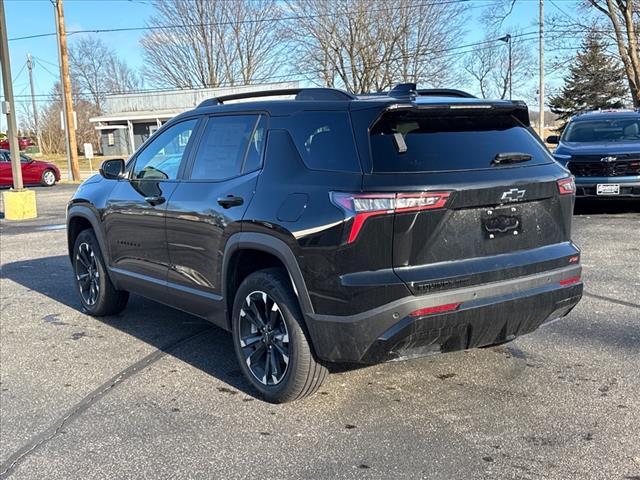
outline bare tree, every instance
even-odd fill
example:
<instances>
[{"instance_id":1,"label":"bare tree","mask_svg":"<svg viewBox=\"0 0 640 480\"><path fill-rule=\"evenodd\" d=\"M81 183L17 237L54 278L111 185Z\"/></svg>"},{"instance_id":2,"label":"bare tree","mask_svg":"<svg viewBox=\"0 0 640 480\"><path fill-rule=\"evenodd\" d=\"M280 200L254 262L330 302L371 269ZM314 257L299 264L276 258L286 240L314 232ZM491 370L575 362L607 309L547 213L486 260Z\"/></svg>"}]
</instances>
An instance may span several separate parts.
<instances>
[{"instance_id":1,"label":"bare tree","mask_svg":"<svg viewBox=\"0 0 640 480\"><path fill-rule=\"evenodd\" d=\"M523 89L532 76L533 55L530 47L525 38L521 36L521 32L515 31L507 40L506 36L499 37L498 33L494 32L487 35L483 42L466 55L464 66L465 71L474 79L483 98L497 98L504 99L509 96L509 80L515 93L521 94ZM509 57L509 42L511 42L511 61ZM509 77L511 69L511 80Z\"/></svg>"},{"instance_id":2,"label":"bare tree","mask_svg":"<svg viewBox=\"0 0 640 480\"><path fill-rule=\"evenodd\" d=\"M82 37L75 42L69 50L69 59L71 70L71 74L74 81L81 90L87 92L98 109L101 110L104 101L106 72L108 59L111 55L110 51L104 43L97 37Z\"/></svg>"},{"instance_id":3,"label":"bare tree","mask_svg":"<svg viewBox=\"0 0 640 480\"><path fill-rule=\"evenodd\" d=\"M592 7L605 16L612 27L621 60L624 66L634 106L640 108L640 53L639 49L640 23L640 0L586 0Z\"/></svg>"},{"instance_id":4,"label":"bare tree","mask_svg":"<svg viewBox=\"0 0 640 480\"><path fill-rule=\"evenodd\" d=\"M42 152L46 154L51 153L63 153L65 150L64 138L61 121L62 99L60 84L56 83L51 92L51 101L41 110L40 117L40 126L42 141ZM98 140L98 134L94 127L89 121L90 118L99 114L98 110L93 101L80 93L78 84L72 84L72 94L74 109L77 119L77 128L76 133L79 147L86 143L91 143L95 146Z\"/></svg>"},{"instance_id":5,"label":"bare tree","mask_svg":"<svg viewBox=\"0 0 640 480\"><path fill-rule=\"evenodd\" d=\"M289 0L287 4L289 10L300 16L286 26L286 34L296 52L293 71L318 83L330 86L339 86L356 93L385 90L396 82L410 82L425 85L437 85L445 83L452 75L452 61L446 54L463 32L465 6L461 3L427 2L420 0L397 0L393 2L377 2L373 0Z\"/></svg>"},{"instance_id":6,"label":"bare tree","mask_svg":"<svg viewBox=\"0 0 640 480\"><path fill-rule=\"evenodd\" d=\"M266 81L278 68L278 54L281 46L278 34L278 22L270 19L277 19L280 11L277 0L254 0L250 1L228 0L159 0L154 4L156 12L149 22L150 27L156 27L142 38L141 43L145 55L146 76L152 84L160 86L171 86L179 88L214 87L225 84L232 85Z\"/></svg>"},{"instance_id":7,"label":"bare tree","mask_svg":"<svg viewBox=\"0 0 640 480\"><path fill-rule=\"evenodd\" d=\"M106 59L106 77L104 83L106 92L111 93L124 93L134 91L144 87L144 82L142 76L130 68L127 63L120 59L115 54Z\"/></svg>"},{"instance_id":8,"label":"bare tree","mask_svg":"<svg viewBox=\"0 0 640 480\"><path fill-rule=\"evenodd\" d=\"M496 67L496 49L483 46L479 46L472 51L466 58L464 64L464 69L477 83L482 98L488 98L492 96L491 93L492 73Z\"/></svg>"},{"instance_id":9,"label":"bare tree","mask_svg":"<svg viewBox=\"0 0 640 480\"><path fill-rule=\"evenodd\" d=\"M124 61L118 58L114 51L109 48L101 39L95 36L85 36L74 42L69 51L72 80L77 87L78 94L87 95L100 113L103 109L104 100L106 93L122 93L140 88L141 82L135 72L130 69Z\"/></svg>"}]
</instances>

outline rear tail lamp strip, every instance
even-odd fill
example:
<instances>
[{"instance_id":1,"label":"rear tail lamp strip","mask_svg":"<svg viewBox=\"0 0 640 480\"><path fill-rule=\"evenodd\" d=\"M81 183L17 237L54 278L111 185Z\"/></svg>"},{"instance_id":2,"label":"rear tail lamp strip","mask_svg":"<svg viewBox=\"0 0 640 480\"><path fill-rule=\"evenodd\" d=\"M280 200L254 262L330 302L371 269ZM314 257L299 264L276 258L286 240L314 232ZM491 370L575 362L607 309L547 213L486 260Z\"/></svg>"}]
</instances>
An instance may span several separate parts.
<instances>
[{"instance_id":1,"label":"rear tail lamp strip","mask_svg":"<svg viewBox=\"0 0 640 480\"><path fill-rule=\"evenodd\" d=\"M350 217L354 217L348 237L347 243L355 242L365 222L370 217L397 213L414 212L444 208L447 202L451 192L429 192L407 193L359 193L329 192L332 203L344 211Z\"/></svg>"}]
</instances>

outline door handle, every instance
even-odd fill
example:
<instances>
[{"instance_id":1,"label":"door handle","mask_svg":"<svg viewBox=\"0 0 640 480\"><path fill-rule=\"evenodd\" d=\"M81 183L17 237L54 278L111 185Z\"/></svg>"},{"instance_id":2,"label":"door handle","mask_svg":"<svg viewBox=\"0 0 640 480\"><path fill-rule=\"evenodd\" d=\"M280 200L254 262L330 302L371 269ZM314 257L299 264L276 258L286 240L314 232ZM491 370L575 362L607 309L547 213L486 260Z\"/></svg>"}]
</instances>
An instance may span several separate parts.
<instances>
[{"instance_id":1,"label":"door handle","mask_svg":"<svg viewBox=\"0 0 640 480\"><path fill-rule=\"evenodd\" d=\"M238 206L242 205L244 201L242 197L235 196L231 195L227 195L229 196L218 198L218 200L217 201L219 205L226 209L234 206Z\"/></svg>"},{"instance_id":2,"label":"door handle","mask_svg":"<svg viewBox=\"0 0 640 480\"><path fill-rule=\"evenodd\" d=\"M165 202L166 200L163 196L158 195L154 196L145 197L145 201L150 204L150 205L155 206L159 205Z\"/></svg>"}]
</instances>

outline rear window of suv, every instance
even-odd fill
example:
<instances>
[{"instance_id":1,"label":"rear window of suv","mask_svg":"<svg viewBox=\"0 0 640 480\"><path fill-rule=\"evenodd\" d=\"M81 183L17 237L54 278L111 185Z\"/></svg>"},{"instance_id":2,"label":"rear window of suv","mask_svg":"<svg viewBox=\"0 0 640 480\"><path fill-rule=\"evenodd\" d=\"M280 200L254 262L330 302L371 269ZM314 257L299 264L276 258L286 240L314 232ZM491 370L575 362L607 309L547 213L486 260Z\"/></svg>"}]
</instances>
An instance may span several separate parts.
<instances>
[{"instance_id":1,"label":"rear window of suv","mask_svg":"<svg viewBox=\"0 0 640 480\"><path fill-rule=\"evenodd\" d=\"M438 115L416 112L395 112L384 115L371 130L371 147L374 172L385 173L447 171L503 168L491 165L497 154L514 153L529 154L532 160L521 163L510 163L503 166L528 166L538 164L549 163L553 161L543 145L516 119L510 115L501 114Z\"/></svg>"}]
</instances>

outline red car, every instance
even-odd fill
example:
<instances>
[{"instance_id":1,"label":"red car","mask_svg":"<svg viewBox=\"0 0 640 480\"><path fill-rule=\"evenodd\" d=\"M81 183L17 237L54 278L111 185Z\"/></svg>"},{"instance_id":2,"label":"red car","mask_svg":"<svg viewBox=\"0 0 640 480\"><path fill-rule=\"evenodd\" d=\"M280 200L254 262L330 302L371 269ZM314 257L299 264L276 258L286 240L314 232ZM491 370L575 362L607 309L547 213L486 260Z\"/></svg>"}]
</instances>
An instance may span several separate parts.
<instances>
[{"instance_id":1,"label":"red car","mask_svg":"<svg viewBox=\"0 0 640 480\"><path fill-rule=\"evenodd\" d=\"M18 140L18 145L20 150L23 150L33 145L35 145L34 144L30 138L26 137L19 137ZM9 150L10 146L9 145L9 139L5 139L0 141L0 149Z\"/></svg>"},{"instance_id":2,"label":"red car","mask_svg":"<svg viewBox=\"0 0 640 480\"><path fill-rule=\"evenodd\" d=\"M53 186L56 182L60 180L60 172L57 166L51 163L34 160L25 154L20 154L23 179L24 185L36 185ZM0 150L0 186L12 186L13 184L10 154L8 150Z\"/></svg>"}]
</instances>

